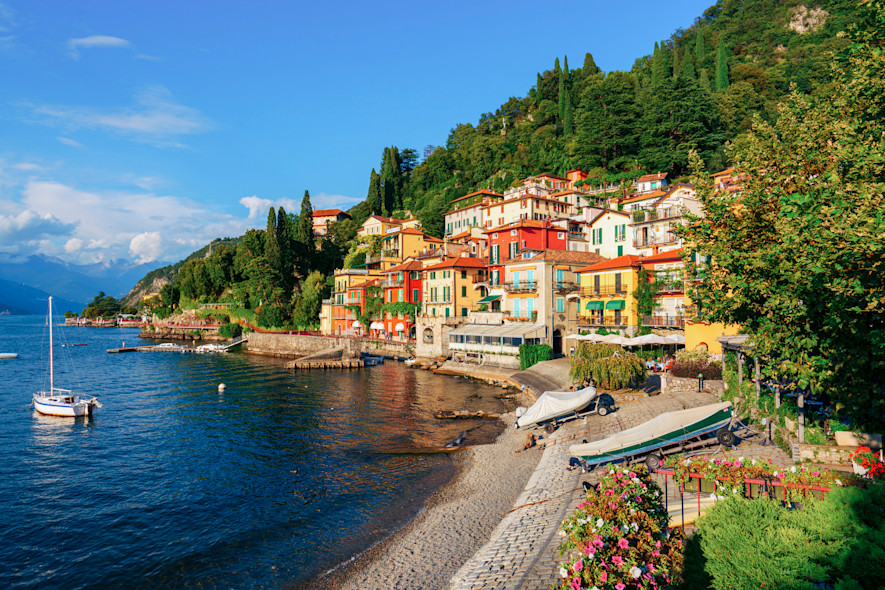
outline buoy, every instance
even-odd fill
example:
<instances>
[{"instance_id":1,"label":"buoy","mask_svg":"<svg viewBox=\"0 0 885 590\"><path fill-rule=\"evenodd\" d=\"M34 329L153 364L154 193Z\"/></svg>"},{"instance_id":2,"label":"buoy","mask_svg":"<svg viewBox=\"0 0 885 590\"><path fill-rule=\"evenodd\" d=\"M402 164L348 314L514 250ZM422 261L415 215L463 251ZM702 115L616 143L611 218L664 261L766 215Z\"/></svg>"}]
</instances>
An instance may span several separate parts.
<instances>
[{"instance_id":1,"label":"buoy","mask_svg":"<svg viewBox=\"0 0 885 590\"><path fill-rule=\"evenodd\" d=\"M222 383L218 385L218 390L219 392L223 392L226 388L226 384Z\"/></svg>"}]
</instances>

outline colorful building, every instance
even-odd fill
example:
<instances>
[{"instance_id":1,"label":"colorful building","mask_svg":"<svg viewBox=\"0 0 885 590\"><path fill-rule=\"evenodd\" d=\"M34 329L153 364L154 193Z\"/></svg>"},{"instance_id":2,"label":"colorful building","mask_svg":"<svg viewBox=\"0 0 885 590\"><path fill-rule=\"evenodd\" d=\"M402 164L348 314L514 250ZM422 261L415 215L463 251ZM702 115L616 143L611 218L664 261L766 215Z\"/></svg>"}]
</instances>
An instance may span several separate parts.
<instances>
[{"instance_id":1,"label":"colorful building","mask_svg":"<svg viewBox=\"0 0 885 590\"><path fill-rule=\"evenodd\" d=\"M549 197L529 194L520 194L516 196L482 207L482 215L487 229L498 227L522 220L532 220L536 221L567 218L576 214L576 208L568 202Z\"/></svg>"},{"instance_id":2,"label":"colorful building","mask_svg":"<svg viewBox=\"0 0 885 590\"><path fill-rule=\"evenodd\" d=\"M568 250L568 230L555 226L550 221L520 220L510 224L489 229L485 232L488 237L488 261L490 286L501 284L503 277L503 264L516 257L520 249L542 250L547 249Z\"/></svg>"},{"instance_id":3,"label":"colorful building","mask_svg":"<svg viewBox=\"0 0 885 590\"><path fill-rule=\"evenodd\" d=\"M391 230L397 230L401 228L405 220L398 219L376 215L370 215L357 232L357 237L366 237L372 235L377 235L384 238Z\"/></svg>"},{"instance_id":4,"label":"colorful building","mask_svg":"<svg viewBox=\"0 0 885 590\"><path fill-rule=\"evenodd\" d=\"M645 327L683 330L685 322L685 266L682 259L683 249L679 249L661 252L655 255L640 259L641 266L647 273L648 281L653 287L655 304L651 314L640 317L640 325Z\"/></svg>"},{"instance_id":5,"label":"colorful building","mask_svg":"<svg viewBox=\"0 0 885 590\"><path fill-rule=\"evenodd\" d=\"M631 211L631 224L634 246L639 254L649 256L665 250L674 250L682 247L682 241L675 229L686 222L688 214L703 216L703 206L691 185L678 184L669 188L666 193L652 200L637 202Z\"/></svg>"},{"instance_id":6,"label":"colorful building","mask_svg":"<svg viewBox=\"0 0 885 590\"><path fill-rule=\"evenodd\" d=\"M483 207L504 200L503 195L487 190L481 190L464 196L452 201L448 212L444 214L445 237L456 235L475 227L485 227L485 220L483 216Z\"/></svg>"},{"instance_id":7,"label":"colorful building","mask_svg":"<svg viewBox=\"0 0 885 590\"><path fill-rule=\"evenodd\" d=\"M339 209L324 209L320 210L314 210L312 214L313 232L315 236L321 236L326 234L328 230L327 227L329 223L340 221L351 218L349 214Z\"/></svg>"},{"instance_id":8,"label":"colorful building","mask_svg":"<svg viewBox=\"0 0 885 590\"><path fill-rule=\"evenodd\" d=\"M637 254L632 241L632 236L628 236L628 227L632 218L629 213L610 209L602 209L586 226L585 233L588 244L589 251L607 258L614 258L626 255Z\"/></svg>"},{"instance_id":9,"label":"colorful building","mask_svg":"<svg viewBox=\"0 0 885 590\"><path fill-rule=\"evenodd\" d=\"M637 193L644 193L664 189L667 185L667 179L668 173L658 173L645 175L638 178L635 183L635 188Z\"/></svg>"},{"instance_id":10,"label":"colorful building","mask_svg":"<svg viewBox=\"0 0 885 590\"><path fill-rule=\"evenodd\" d=\"M488 282L486 264L479 258L461 257L448 259L440 263L425 267L422 272L423 280L423 314L430 316L448 317L455 316L467 316L469 311L475 308L485 292L477 287Z\"/></svg>"},{"instance_id":11,"label":"colorful building","mask_svg":"<svg viewBox=\"0 0 885 590\"><path fill-rule=\"evenodd\" d=\"M587 266L576 271L580 278L580 291L578 324L583 329L595 330L601 328L618 331L623 334L631 335L635 333L638 322L636 306L633 294L637 284L640 265L640 257L635 255L626 255Z\"/></svg>"},{"instance_id":12,"label":"colorful building","mask_svg":"<svg viewBox=\"0 0 885 590\"><path fill-rule=\"evenodd\" d=\"M408 260L402 264L381 273L383 278L381 285L384 291L384 304L395 304L399 303L414 304L422 304L423 285L422 278L423 264L417 260ZM395 311L382 309L382 316L379 320L383 325L382 329L386 335L394 335L400 339L405 337L414 338L415 326L414 322L415 316L404 311Z\"/></svg>"},{"instance_id":13,"label":"colorful building","mask_svg":"<svg viewBox=\"0 0 885 590\"><path fill-rule=\"evenodd\" d=\"M352 300L357 296L351 291L351 287L365 283L379 276L378 272L368 270L364 268L352 269L337 269L334 274L334 285L331 304L331 332L336 333L348 333L353 329L352 325L356 318L348 306L357 304Z\"/></svg>"}]
</instances>

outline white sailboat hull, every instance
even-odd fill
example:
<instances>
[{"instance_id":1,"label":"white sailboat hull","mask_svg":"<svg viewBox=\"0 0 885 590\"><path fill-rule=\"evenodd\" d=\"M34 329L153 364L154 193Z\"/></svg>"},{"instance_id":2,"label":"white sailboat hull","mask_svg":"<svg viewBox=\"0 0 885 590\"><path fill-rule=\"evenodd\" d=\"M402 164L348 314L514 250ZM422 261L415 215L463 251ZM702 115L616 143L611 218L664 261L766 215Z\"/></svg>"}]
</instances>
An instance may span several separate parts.
<instances>
[{"instance_id":1,"label":"white sailboat hull","mask_svg":"<svg viewBox=\"0 0 885 590\"><path fill-rule=\"evenodd\" d=\"M34 394L34 406L36 410L42 414L67 417L87 416L92 413L93 403L78 396L43 395Z\"/></svg>"}]
</instances>

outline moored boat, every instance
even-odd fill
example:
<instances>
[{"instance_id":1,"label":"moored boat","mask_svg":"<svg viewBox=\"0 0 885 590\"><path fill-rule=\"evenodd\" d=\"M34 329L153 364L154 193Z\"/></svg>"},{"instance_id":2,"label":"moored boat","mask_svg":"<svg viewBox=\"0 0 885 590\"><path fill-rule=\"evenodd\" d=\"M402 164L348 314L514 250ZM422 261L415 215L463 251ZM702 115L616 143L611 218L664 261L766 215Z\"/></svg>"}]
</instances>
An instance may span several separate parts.
<instances>
[{"instance_id":1,"label":"moored boat","mask_svg":"<svg viewBox=\"0 0 885 590\"><path fill-rule=\"evenodd\" d=\"M0 359L13 359L18 357L18 353L0 353Z\"/></svg>"},{"instance_id":2,"label":"moored boat","mask_svg":"<svg viewBox=\"0 0 885 590\"><path fill-rule=\"evenodd\" d=\"M584 461L588 466L592 466L637 456L652 454L666 446L715 433L720 443L731 446L737 439L728 427L732 419L731 402L721 402L689 409L664 413L651 420L633 428L624 430L602 440L570 446L570 453Z\"/></svg>"},{"instance_id":3,"label":"moored boat","mask_svg":"<svg viewBox=\"0 0 885 590\"><path fill-rule=\"evenodd\" d=\"M40 413L48 415L67 417L73 417L91 415L95 407L102 407L96 397L88 398L74 394L71 390L54 387L53 331L52 326L52 299L50 295L49 300L48 322L49 336L49 391L40 391L34 394L33 403L36 410Z\"/></svg>"}]
</instances>

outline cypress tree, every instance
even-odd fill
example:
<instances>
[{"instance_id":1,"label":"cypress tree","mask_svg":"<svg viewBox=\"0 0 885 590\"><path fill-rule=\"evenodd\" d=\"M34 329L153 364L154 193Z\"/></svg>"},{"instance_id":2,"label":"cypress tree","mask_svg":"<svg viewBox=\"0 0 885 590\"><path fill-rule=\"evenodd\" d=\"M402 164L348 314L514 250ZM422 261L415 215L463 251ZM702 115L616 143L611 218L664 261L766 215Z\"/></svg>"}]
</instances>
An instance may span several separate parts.
<instances>
[{"instance_id":1,"label":"cypress tree","mask_svg":"<svg viewBox=\"0 0 885 590\"><path fill-rule=\"evenodd\" d=\"M559 79L558 92L558 112L560 121L563 121L565 116L565 94L566 92L564 80L564 75L560 75Z\"/></svg>"},{"instance_id":2,"label":"cypress tree","mask_svg":"<svg viewBox=\"0 0 885 590\"><path fill-rule=\"evenodd\" d=\"M674 41L674 45L671 58L672 60L670 71L674 80L679 76L680 71L679 64L679 51Z\"/></svg>"},{"instance_id":3,"label":"cypress tree","mask_svg":"<svg viewBox=\"0 0 885 590\"><path fill-rule=\"evenodd\" d=\"M695 61L690 48L686 48L682 64L682 76L686 79L696 79Z\"/></svg>"},{"instance_id":4,"label":"cypress tree","mask_svg":"<svg viewBox=\"0 0 885 590\"><path fill-rule=\"evenodd\" d=\"M717 50L716 61L716 90L722 90L727 89L729 85L727 58L723 39L720 39Z\"/></svg>"},{"instance_id":5,"label":"cypress tree","mask_svg":"<svg viewBox=\"0 0 885 590\"><path fill-rule=\"evenodd\" d=\"M701 69L699 76L699 84L702 89L709 93L712 91L708 74L706 69Z\"/></svg>"},{"instance_id":6,"label":"cypress tree","mask_svg":"<svg viewBox=\"0 0 885 590\"><path fill-rule=\"evenodd\" d=\"M371 214L385 214L384 208L383 195L381 185L381 178L374 168L373 168L370 175L370 182L367 194L367 202L369 206Z\"/></svg>"},{"instance_id":7,"label":"cypress tree","mask_svg":"<svg viewBox=\"0 0 885 590\"><path fill-rule=\"evenodd\" d=\"M704 61L706 57L705 53L706 53L703 30L699 28L697 29L695 46L694 51L696 70L699 71L704 68Z\"/></svg>"},{"instance_id":8,"label":"cypress tree","mask_svg":"<svg viewBox=\"0 0 885 590\"><path fill-rule=\"evenodd\" d=\"M558 75L557 76L561 75L562 71L560 66L559 57L555 58L554 73Z\"/></svg>"},{"instance_id":9,"label":"cypress tree","mask_svg":"<svg viewBox=\"0 0 885 590\"><path fill-rule=\"evenodd\" d=\"M670 77L669 51L664 43L662 41L658 49L657 49L653 58L652 71L653 83L658 84L662 83Z\"/></svg>"},{"instance_id":10,"label":"cypress tree","mask_svg":"<svg viewBox=\"0 0 885 590\"><path fill-rule=\"evenodd\" d=\"M564 56L563 72L567 82L570 75L568 64L567 56L568 55Z\"/></svg>"},{"instance_id":11,"label":"cypress tree","mask_svg":"<svg viewBox=\"0 0 885 590\"><path fill-rule=\"evenodd\" d=\"M564 104L563 125L564 135L571 135L573 131L573 126L574 112L569 90L565 87L564 92Z\"/></svg>"},{"instance_id":12,"label":"cypress tree","mask_svg":"<svg viewBox=\"0 0 885 590\"><path fill-rule=\"evenodd\" d=\"M293 271L295 261L295 257L292 230L290 226L290 219L285 209L281 206L278 211L275 231L280 252L281 275L284 287L286 291L287 297L290 292L294 282Z\"/></svg>"},{"instance_id":13,"label":"cypress tree","mask_svg":"<svg viewBox=\"0 0 885 590\"><path fill-rule=\"evenodd\" d=\"M401 207L401 196L398 194L401 190L401 185L400 164L398 161L398 150L394 147L384 149L383 163L381 174L382 191L384 207L386 211L391 212Z\"/></svg>"},{"instance_id":14,"label":"cypress tree","mask_svg":"<svg viewBox=\"0 0 885 590\"><path fill-rule=\"evenodd\" d=\"M657 76L659 53L659 45L656 40L654 49L651 60L652 79L652 83L655 84L659 81Z\"/></svg>"},{"instance_id":15,"label":"cypress tree","mask_svg":"<svg viewBox=\"0 0 885 590\"><path fill-rule=\"evenodd\" d=\"M305 190L301 205L301 210L296 231L296 240L300 243L307 247L308 252L314 251L314 245L312 221L312 217L313 209L310 200L309 191Z\"/></svg>"},{"instance_id":16,"label":"cypress tree","mask_svg":"<svg viewBox=\"0 0 885 590\"><path fill-rule=\"evenodd\" d=\"M277 224L277 218L275 210L272 206L269 210L266 230L265 234L264 255L269 271L269 276L264 277L272 288L279 287L279 278L283 269L283 265L282 254L278 239Z\"/></svg>"}]
</instances>

